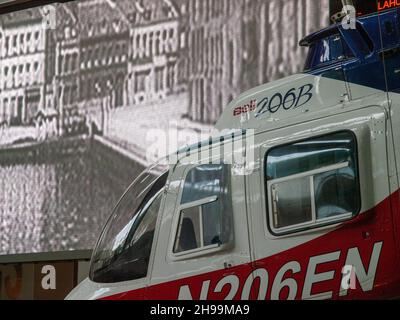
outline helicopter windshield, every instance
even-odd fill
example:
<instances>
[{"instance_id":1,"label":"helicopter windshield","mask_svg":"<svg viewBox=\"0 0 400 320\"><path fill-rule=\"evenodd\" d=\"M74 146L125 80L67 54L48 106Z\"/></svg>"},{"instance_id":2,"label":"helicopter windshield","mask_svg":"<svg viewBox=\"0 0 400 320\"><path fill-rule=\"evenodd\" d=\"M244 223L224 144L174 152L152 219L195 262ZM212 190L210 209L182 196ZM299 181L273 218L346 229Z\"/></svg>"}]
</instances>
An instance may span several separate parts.
<instances>
[{"instance_id":1,"label":"helicopter windshield","mask_svg":"<svg viewBox=\"0 0 400 320\"><path fill-rule=\"evenodd\" d=\"M125 193L113 211L105 226L94 251L92 258L90 272L90 279L95 282L102 283L110 283L126 281L138 279L146 277L157 218L161 203L162 191L165 186L168 174L163 166L156 165L142 173L132 184Z\"/></svg>"}]
</instances>

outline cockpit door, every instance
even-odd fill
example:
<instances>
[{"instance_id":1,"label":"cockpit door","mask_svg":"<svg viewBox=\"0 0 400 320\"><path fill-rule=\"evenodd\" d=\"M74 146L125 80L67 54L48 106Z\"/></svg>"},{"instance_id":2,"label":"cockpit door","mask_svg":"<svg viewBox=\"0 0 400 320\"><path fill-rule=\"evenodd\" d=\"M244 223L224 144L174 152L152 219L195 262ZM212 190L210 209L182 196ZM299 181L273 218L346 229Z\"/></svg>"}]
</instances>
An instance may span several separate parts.
<instances>
[{"instance_id":1,"label":"cockpit door","mask_svg":"<svg viewBox=\"0 0 400 320\"><path fill-rule=\"evenodd\" d=\"M386 103L391 115L390 120L391 122L392 144L395 151L394 157L388 160L397 168L397 184L392 187L394 195L398 192L400 165L400 89L400 8L384 11L379 14L379 21L380 35L382 43L382 49L380 53L380 58L384 66L387 89L387 97ZM397 252L400 259L400 215L398 209L394 214L394 225L396 229L396 233L398 247ZM387 2L386 6L399 6L398 2ZM400 203L398 198L392 205L396 208L400 208ZM384 4L382 0L380 5L382 8Z\"/></svg>"},{"instance_id":2,"label":"cockpit door","mask_svg":"<svg viewBox=\"0 0 400 320\"><path fill-rule=\"evenodd\" d=\"M248 298L248 288L253 279L251 272L248 226L246 211L244 176L233 174L232 166L218 162L207 164L179 164L173 167L167 186L166 204L162 219L150 284L146 296L151 299L166 299L203 300L210 299L225 300Z\"/></svg>"},{"instance_id":3,"label":"cockpit door","mask_svg":"<svg viewBox=\"0 0 400 320\"><path fill-rule=\"evenodd\" d=\"M389 181L388 157L391 152L386 140L387 114L382 107L369 107L358 111L348 112L314 121L310 131L310 122L259 134L255 138L255 171L246 177L247 199L252 228L250 232L254 273L262 277L261 299L307 299L384 297L380 286L396 279L392 276L396 271L396 263L392 256L395 251L392 220L391 195ZM345 272L355 280L348 286L341 286Z\"/></svg>"}]
</instances>

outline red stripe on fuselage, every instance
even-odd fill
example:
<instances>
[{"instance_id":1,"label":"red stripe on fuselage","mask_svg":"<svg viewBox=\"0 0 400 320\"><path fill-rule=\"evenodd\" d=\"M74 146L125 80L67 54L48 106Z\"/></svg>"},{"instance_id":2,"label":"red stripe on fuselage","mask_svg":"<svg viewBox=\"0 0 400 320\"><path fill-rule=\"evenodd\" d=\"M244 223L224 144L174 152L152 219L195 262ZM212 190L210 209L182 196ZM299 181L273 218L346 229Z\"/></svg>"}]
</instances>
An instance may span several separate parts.
<instances>
[{"instance_id":1,"label":"red stripe on fuselage","mask_svg":"<svg viewBox=\"0 0 400 320\"><path fill-rule=\"evenodd\" d=\"M223 286L221 290L216 290L217 283L228 275L235 275L239 280L239 288L234 294L234 300L242 297L244 284L254 269L266 269L268 276L267 292L265 298L270 299L273 284L277 274L286 263L293 261L298 262L301 271L295 273L287 271L282 279L291 278L295 280L297 286L295 298L301 300L307 275L307 268L312 257L340 252L337 259L316 265L315 273L334 272L332 279L317 282L312 285L311 292L314 295L328 292L332 292L332 299L364 299L396 297L400 295L400 272L397 261L398 257L395 239L400 221L398 215L399 190L373 208L345 223L335 230L313 240L277 254L256 261L252 263L240 265L225 271L225 269L167 282L136 290L121 293L102 298L128 300L133 299L176 300L179 295L179 291L182 286L188 286L193 299L198 300L204 282L209 281L207 299L216 300L224 299L229 294L231 289L230 285ZM380 254L372 290L367 292L363 291L358 280L356 284L356 289L349 289L347 295L340 297L339 293L342 279L342 270L350 248L357 248L364 267L367 271L370 262L371 256L375 243L383 242ZM250 291L249 299L256 299L260 288L260 280L255 280ZM283 288L280 292L279 299L286 299L289 292L289 288ZM265 244L267 247L269 241L280 241L278 240L266 240Z\"/></svg>"}]
</instances>

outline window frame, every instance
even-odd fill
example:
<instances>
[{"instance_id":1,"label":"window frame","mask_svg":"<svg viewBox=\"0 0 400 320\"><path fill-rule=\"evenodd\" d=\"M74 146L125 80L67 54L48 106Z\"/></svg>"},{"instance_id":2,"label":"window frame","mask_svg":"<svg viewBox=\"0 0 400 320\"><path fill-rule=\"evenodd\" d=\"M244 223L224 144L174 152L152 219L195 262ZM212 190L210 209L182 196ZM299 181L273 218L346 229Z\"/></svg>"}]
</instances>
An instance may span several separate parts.
<instances>
[{"instance_id":1,"label":"window frame","mask_svg":"<svg viewBox=\"0 0 400 320\"><path fill-rule=\"evenodd\" d=\"M209 246L204 246L190 250L179 252L174 252L176 242L180 233L180 229L182 214L183 210L195 207L199 207L201 217L202 215L202 206L208 204L215 202L219 200L219 196L215 195L207 197L194 201L182 204L181 203L183 196L184 188L184 184L190 172L194 169L203 165L204 164L190 165L185 169L182 178L182 186L179 191L177 199L177 203L173 220L172 235L169 247L169 256L172 261L179 261L186 260L214 253L225 250L232 244L234 236L233 233L231 240L225 243L207 245ZM233 211L232 214L232 233L233 231ZM201 232L203 230L201 222ZM203 238L203 233L200 238Z\"/></svg>"},{"instance_id":2,"label":"window frame","mask_svg":"<svg viewBox=\"0 0 400 320\"><path fill-rule=\"evenodd\" d=\"M177 257L184 255L188 255L194 253L200 252L211 249L219 248L223 244L213 244L205 246L204 243L204 227L202 217L203 219L203 205L210 204L219 200L218 196L212 196L207 198L202 199L181 205L179 206L177 211L179 212L178 216L178 225L176 229L173 246L173 254ZM200 224L199 229L200 233L199 238L200 236L200 246L197 248L180 252L176 252L174 251L179 237L181 233L182 216L185 209L198 208L199 208L199 218Z\"/></svg>"},{"instance_id":3,"label":"window frame","mask_svg":"<svg viewBox=\"0 0 400 320\"><path fill-rule=\"evenodd\" d=\"M342 130L318 135L299 140L295 140L287 143L274 146L268 149L264 154L264 164L262 172L262 179L264 182L264 194L266 206L266 213L264 216L266 220L266 225L268 230L272 236L277 237L289 236L307 231L313 231L335 225L342 222L353 220L360 214L362 201L362 197L360 183L360 169L358 157L358 143L356 134L350 130ZM339 162L335 164L280 178L269 180L267 180L267 174L266 169L268 157L272 150L286 146L309 141L328 136L335 135L335 134L345 133L349 134L353 137L355 154L354 161L356 166L357 174L356 185L358 193L358 197L357 208L354 213L347 213L331 217L314 220L316 216L314 183L313 178L315 175L348 167L350 162ZM302 223L280 228L275 228L273 224L274 220L272 206L271 190L269 186L282 182L289 181L295 179L303 178L308 176L312 182L310 182L310 186L312 213L312 220L307 222Z\"/></svg>"}]
</instances>

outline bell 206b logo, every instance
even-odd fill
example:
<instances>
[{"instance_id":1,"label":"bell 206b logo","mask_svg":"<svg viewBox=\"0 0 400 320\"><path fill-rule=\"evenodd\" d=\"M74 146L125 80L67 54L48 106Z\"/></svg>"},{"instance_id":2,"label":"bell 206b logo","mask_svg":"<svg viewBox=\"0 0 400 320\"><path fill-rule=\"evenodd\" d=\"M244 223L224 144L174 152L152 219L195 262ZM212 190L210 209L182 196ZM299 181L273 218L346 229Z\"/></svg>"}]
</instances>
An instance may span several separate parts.
<instances>
[{"instance_id":1,"label":"bell 206b logo","mask_svg":"<svg viewBox=\"0 0 400 320\"><path fill-rule=\"evenodd\" d=\"M306 261L289 261L281 266L276 273L264 267L271 264L266 260L259 261L260 266L243 277L240 273L234 273L212 280L204 280L201 285L201 291L193 290L192 284L181 285L179 290L178 299L190 299L203 300L212 299L214 295L224 292L224 300L238 299L247 300L253 297L259 300L269 299L273 300L284 299L328 299L333 297L334 291L341 297L346 296L350 289L356 290L356 278L363 293L373 290L383 242L376 242L369 257L362 257L358 247L349 248L343 266L338 262L342 252L340 250L310 257L306 266ZM319 293L313 292L317 286Z\"/></svg>"},{"instance_id":2,"label":"bell 206b logo","mask_svg":"<svg viewBox=\"0 0 400 320\"><path fill-rule=\"evenodd\" d=\"M268 112L272 115L282 109L286 111L293 109L299 108L307 103L312 99L313 95L312 90L314 86L311 84L306 84L296 89L297 88L293 88L289 89L286 93L277 92L272 96L263 98L256 106L253 110L257 109L255 116L256 118Z\"/></svg>"},{"instance_id":3,"label":"bell 206b logo","mask_svg":"<svg viewBox=\"0 0 400 320\"><path fill-rule=\"evenodd\" d=\"M233 111L233 115L235 116L239 116L239 115L247 113L253 111L257 108L257 100L251 100L250 103L246 104L245 105L236 107Z\"/></svg>"}]
</instances>

